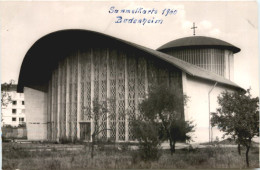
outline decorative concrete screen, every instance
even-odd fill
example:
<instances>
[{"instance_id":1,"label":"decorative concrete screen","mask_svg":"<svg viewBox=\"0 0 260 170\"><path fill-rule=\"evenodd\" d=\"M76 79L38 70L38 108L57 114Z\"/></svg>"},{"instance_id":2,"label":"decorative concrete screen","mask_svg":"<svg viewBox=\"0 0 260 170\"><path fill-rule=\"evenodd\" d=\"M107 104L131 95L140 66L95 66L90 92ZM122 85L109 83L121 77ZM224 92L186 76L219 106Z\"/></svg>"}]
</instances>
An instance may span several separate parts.
<instances>
[{"instance_id":1,"label":"decorative concrete screen","mask_svg":"<svg viewBox=\"0 0 260 170\"><path fill-rule=\"evenodd\" d=\"M132 121L138 113L138 104L145 98L152 86L163 82L171 85L176 84L182 89L181 81L181 71L169 65L158 61L151 56L142 53L125 51L117 49L99 48L88 48L90 49L79 50L59 62L57 67L53 72L48 88L48 100L47 132L48 140L55 140L63 138L89 140L94 128L94 124L98 123L102 129L111 129L109 130L104 130L100 133L99 137L104 140L110 139L116 141L133 141L134 137L132 131ZM92 117L93 102L96 98L102 106L108 109L107 115L100 117L99 122L94 122ZM91 132L89 134L89 127Z\"/></svg>"}]
</instances>

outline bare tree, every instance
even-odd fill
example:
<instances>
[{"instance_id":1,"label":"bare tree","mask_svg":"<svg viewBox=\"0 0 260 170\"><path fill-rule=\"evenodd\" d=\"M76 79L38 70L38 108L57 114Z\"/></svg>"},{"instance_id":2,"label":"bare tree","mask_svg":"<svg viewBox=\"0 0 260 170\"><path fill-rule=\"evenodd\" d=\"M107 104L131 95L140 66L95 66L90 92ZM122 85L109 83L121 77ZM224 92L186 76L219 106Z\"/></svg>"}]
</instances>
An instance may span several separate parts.
<instances>
[{"instance_id":1,"label":"bare tree","mask_svg":"<svg viewBox=\"0 0 260 170\"><path fill-rule=\"evenodd\" d=\"M11 96L9 92L10 91L12 86L15 82L14 80L10 80L9 84L8 82L7 84L6 82L1 85L1 106L4 107L2 106L6 107L12 100Z\"/></svg>"},{"instance_id":2,"label":"bare tree","mask_svg":"<svg viewBox=\"0 0 260 170\"><path fill-rule=\"evenodd\" d=\"M12 97L10 93L11 88L15 82L14 80L10 80L9 83L6 83L6 82L2 84L1 85L1 114L2 112L1 116L3 115L3 108L8 106L8 104L12 102ZM3 118L1 117L1 121L3 121Z\"/></svg>"},{"instance_id":3,"label":"bare tree","mask_svg":"<svg viewBox=\"0 0 260 170\"><path fill-rule=\"evenodd\" d=\"M94 99L93 102L93 107L91 115L91 119L93 120L94 126L93 132L91 135L92 139L91 150L91 158L95 157L94 156L94 147L96 143L100 133L104 131L108 131L113 129L106 128L103 128L102 126L102 122L108 121L108 117L109 119L110 115L108 115L109 111L108 106L110 102L116 102L113 100L109 100L103 101L101 102L97 100L99 99Z\"/></svg>"}]
</instances>

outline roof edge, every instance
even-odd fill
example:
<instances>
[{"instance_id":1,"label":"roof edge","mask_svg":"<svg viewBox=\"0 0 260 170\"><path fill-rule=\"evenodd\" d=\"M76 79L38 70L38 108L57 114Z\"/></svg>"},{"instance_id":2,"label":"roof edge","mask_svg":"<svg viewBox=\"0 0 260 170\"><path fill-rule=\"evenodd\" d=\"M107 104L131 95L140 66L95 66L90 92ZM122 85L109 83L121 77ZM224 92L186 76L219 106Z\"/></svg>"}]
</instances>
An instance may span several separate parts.
<instances>
[{"instance_id":1,"label":"roof edge","mask_svg":"<svg viewBox=\"0 0 260 170\"><path fill-rule=\"evenodd\" d=\"M189 74L189 75L198 77L212 81L216 81L220 83L225 84L242 89L243 89L231 81L224 78L218 75L214 75L214 74L208 71L196 66L186 62L173 57L169 55L140 45L127 41L108 35L101 33L93 31L86 30L80 29L69 29L65 30L62 30L53 32L46 35L41 38L35 42L26 54L21 67L20 72L17 90L19 92L23 92L23 87L24 87L26 83L22 80L21 73L23 67L24 61L27 56L28 52L33 48L35 44L40 42L43 39L52 35L67 32L67 33L74 32L79 32L83 34L86 33L91 33L107 37L117 41L124 44L131 46L140 50L156 57L166 62L171 64L177 68Z\"/></svg>"},{"instance_id":2,"label":"roof edge","mask_svg":"<svg viewBox=\"0 0 260 170\"><path fill-rule=\"evenodd\" d=\"M168 42L161 46L156 49L158 51L160 51L168 49L180 49L185 48L204 47L212 47L224 49L228 49L232 51L234 52L232 53L237 53L241 51L241 49L235 46L234 45L220 39L215 38L211 37L203 36L188 36L190 37L185 37L173 40ZM200 41L199 44L192 44L195 43L191 41ZM208 42L205 41L207 40ZM206 42L203 42L204 41Z\"/></svg>"}]
</instances>

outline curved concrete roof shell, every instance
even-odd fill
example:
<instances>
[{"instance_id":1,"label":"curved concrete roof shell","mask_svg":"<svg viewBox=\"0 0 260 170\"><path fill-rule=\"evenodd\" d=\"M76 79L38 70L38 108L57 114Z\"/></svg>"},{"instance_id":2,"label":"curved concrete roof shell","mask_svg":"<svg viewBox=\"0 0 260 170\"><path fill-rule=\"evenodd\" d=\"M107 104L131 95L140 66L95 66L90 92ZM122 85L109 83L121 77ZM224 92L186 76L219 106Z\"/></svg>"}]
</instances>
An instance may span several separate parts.
<instances>
[{"instance_id":1,"label":"curved concrete roof shell","mask_svg":"<svg viewBox=\"0 0 260 170\"><path fill-rule=\"evenodd\" d=\"M72 52L75 48L96 47L118 47L128 49L138 50L147 54L149 54L178 68L191 76L195 76L196 77L226 85L239 89L243 89L233 82L218 75L186 62L161 52L139 45L107 35L101 33L85 30L73 29L68 30L63 30L51 33L41 38L33 44L33 45L28 51L25 56L20 69L17 91L22 93L25 86L29 87L47 83L51 76L52 72L55 68L60 60L67 56L68 52Z\"/></svg>"},{"instance_id":2,"label":"curved concrete roof shell","mask_svg":"<svg viewBox=\"0 0 260 170\"><path fill-rule=\"evenodd\" d=\"M174 40L167 43L158 48L157 50L161 51L167 49L176 49L195 48L205 48L205 47L209 48L213 48L228 49L234 52L235 53L239 52L240 50L239 48L227 42L214 38L202 36L190 36L192 37L187 37Z\"/></svg>"}]
</instances>

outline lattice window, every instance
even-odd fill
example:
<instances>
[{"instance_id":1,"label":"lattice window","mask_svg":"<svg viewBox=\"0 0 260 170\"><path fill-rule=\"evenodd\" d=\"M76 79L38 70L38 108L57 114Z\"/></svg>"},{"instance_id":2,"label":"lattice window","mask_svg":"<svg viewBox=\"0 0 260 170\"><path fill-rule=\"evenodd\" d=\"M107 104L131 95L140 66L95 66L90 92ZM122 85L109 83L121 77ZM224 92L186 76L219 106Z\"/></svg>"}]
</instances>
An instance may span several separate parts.
<instances>
[{"instance_id":1,"label":"lattice window","mask_svg":"<svg viewBox=\"0 0 260 170\"><path fill-rule=\"evenodd\" d=\"M110 77L109 81L110 85L110 98L111 100L109 104L110 104L109 109L110 117L109 115L110 121L110 129L113 129L111 130L110 131L110 137L112 140L116 140L116 92L117 94L116 85L116 77L117 59L117 53L115 50L111 50L109 56L109 63Z\"/></svg>"},{"instance_id":2,"label":"lattice window","mask_svg":"<svg viewBox=\"0 0 260 170\"><path fill-rule=\"evenodd\" d=\"M125 60L126 58L124 54L123 53L119 53L118 57L117 72L117 90L118 88L117 97L117 105L118 123L118 140L125 140Z\"/></svg>"},{"instance_id":3,"label":"lattice window","mask_svg":"<svg viewBox=\"0 0 260 170\"><path fill-rule=\"evenodd\" d=\"M216 73L220 75L224 76L224 50L220 49L187 49L185 50L176 50L172 51L172 55L185 61L193 64Z\"/></svg>"},{"instance_id":4,"label":"lattice window","mask_svg":"<svg viewBox=\"0 0 260 170\"><path fill-rule=\"evenodd\" d=\"M69 91L68 89L69 93L69 101L68 106L69 104L68 108L69 106L68 113L68 136L71 140L72 138L72 116L73 108L72 104L73 100L73 83L72 85L73 81L73 61L72 57L69 57L68 61L69 65L68 64L69 68L68 66L69 72Z\"/></svg>"},{"instance_id":5,"label":"lattice window","mask_svg":"<svg viewBox=\"0 0 260 170\"><path fill-rule=\"evenodd\" d=\"M118 109L118 140L125 140L125 104L124 100L119 100L118 103L118 107L117 105Z\"/></svg>"},{"instance_id":6,"label":"lattice window","mask_svg":"<svg viewBox=\"0 0 260 170\"><path fill-rule=\"evenodd\" d=\"M168 70L162 67L160 69L159 67L158 74L158 82L159 84L164 83L168 85L169 85L169 74Z\"/></svg>"},{"instance_id":7,"label":"lattice window","mask_svg":"<svg viewBox=\"0 0 260 170\"><path fill-rule=\"evenodd\" d=\"M147 65L148 63L147 69L148 85L148 92L155 86L158 84L158 69L155 65L154 60L148 60L147 63L148 61Z\"/></svg>"},{"instance_id":8,"label":"lattice window","mask_svg":"<svg viewBox=\"0 0 260 170\"><path fill-rule=\"evenodd\" d=\"M182 87L182 84L181 71L177 69L170 69L169 74L169 76L170 86L175 88L179 88L181 91Z\"/></svg>"},{"instance_id":9,"label":"lattice window","mask_svg":"<svg viewBox=\"0 0 260 170\"><path fill-rule=\"evenodd\" d=\"M80 116L82 121L90 121L91 117L91 51L89 50L85 52L82 52L80 55L81 77L80 80L80 93L81 97L80 98L81 103L80 107L81 111L80 112Z\"/></svg>"},{"instance_id":10,"label":"lattice window","mask_svg":"<svg viewBox=\"0 0 260 170\"><path fill-rule=\"evenodd\" d=\"M127 105L128 111L128 136L129 140L134 140L133 131L133 126L132 122L135 117L135 89L136 71L136 60L133 56L129 56L127 62L127 66L128 84L128 107Z\"/></svg>"},{"instance_id":11,"label":"lattice window","mask_svg":"<svg viewBox=\"0 0 260 170\"><path fill-rule=\"evenodd\" d=\"M94 99L98 99L99 95L99 61L100 57L99 59L97 52L96 54L97 50L98 49L94 49L93 52L93 59L94 75Z\"/></svg>"},{"instance_id":12,"label":"lattice window","mask_svg":"<svg viewBox=\"0 0 260 170\"><path fill-rule=\"evenodd\" d=\"M169 70L169 76L170 86L172 89L173 87L175 91L176 90L180 92L180 91L182 92L183 91L182 86L182 74L180 70L176 68L175 70L173 67L170 69ZM183 118L184 120L184 107L177 107L180 109L179 111L180 115L179 113L179 118ZM182 104L183 105L184 105L183 101Z\"/></svg>"},{"instance_id":13,"label":"lattice window","mask_svg":"<svg viewBox=\"0 0 260 170\"><path fill-rule=\"evenodd\" d=\"M66 76L66 79L64 80L65 86L64 85L65 93L65 104L64 108L65 110L64 117L65 133L66 138L69 137L69 123L70 117L69 119L70 107L70 96L69 91L70 93L69 89L70 85L69 87L70 75L69 58L66 58L65 61L64 65L65 69L64 72Z\"/></svg>"},{"instance_id":14,"label":"lattice window","mask_svg":"<svg viewBox=\"0 0 260 170\"><path fill-rule=\"evenodd\" d=\"M86 109L85 107L86 107L84 104L84 97L85 99L84 94L84 82L80 82L80 109L79 107L80 111L80 120L84 120L84 113Z\"/></svg>"},{"instance_id":15,"label":"lattice window","mask_svg":"<svg viewBox=\"0 0 260 170\"><path fill-rule=\"evenodd\" d=\"M109 119L110 117L110 123L109 121L110 125L110 130L111 128L110 133L110 137L112 140L116 140L116 105L115 101L111 101L113 102L110 102L110 115Z\"/></svg>"},{"instance_id":16,"label":"lattice window","mask_svg":"<svg viewBox=\"0 0 260 170\"><path fill-rule=\"evenodd\" d=\"M99 101L99 84L100 86L99 80L100 76L99 75L100 59L98 51L100 50L98 48L94 48L93 51L93 68L94 74L93 72L94 76L94 96L93 100L95 100ZM96 121L94 118L93 123L95 128L98 128L99 126L99 119L98 122L94 122ZM96 129L94 130L98 130L100 129ZM97 124L97 126L94 125Z\"/></svg>"},{"instance_id":17,"label":"lattice window","mask_svg":"<svg viewBox=\"0 0 260 170\"><path fill-rule=\"evenodd\" d=\"M80 71L81 69L80 78L80 119L83 120L84 120L84 113L86 109L84 103L85 97L84 90L85 92L84 83L86 75L86 60L87 54L85 53L81 53L80 58L80 62L79 60L80 66Z\"/></svg>"},{"instance_id":18,"label":"lattice window","mask_svg":"<svg viewBox=\"0 0 260 170\"><path fill-rule=\"evenodd\" d=\"M78 80L78 56L73 56L73 83L72 81L73 85L73 101L72 99L73 104L72 121L72 133L73 131L72 135L73 139L76 139L77 137L77 108L78 110L77 105L78 99L77 101L78 91L78 84L77 86Z\"/></svg>"},{"instance_id":19,"label":"lattice window","mask_svg":"<svg viewBox=\"0 0 260 170\"><path fill-rule=\"evenodd\" d=\"M129 134L128 133L129 140L134 140L133 129L133 121L135 118L135 101L133 100L129 100L128 103L129 101L128 106L129 111L128 124L128 132Z\"/></svg>"},{"instance_id":20,"label":"lattice window","mask_svg":"<svg viewBox=\"0 0 260 170\"><path fill-rule=\"evenodd\" d=\"M139 58L138 59L138 78L137 76L138 84L138 96L139 104L145 97L145 73L146 63L145 58L141 57Z\"/></svg>"},{"instance_id":21,"label":"lattice window","mask_svg":"<svg viewBox=\"0 0 260 170\"><path fill-rule=\"evenodd\" d=\"M84 89L85 89L84 93L85 99L84 103L85 109L84 116L84 120L89 121L91 120L91 53L90 49L87 53L86 58L86 62L85 69L86 69L85 73L84 77L85 75Z\"/></svg>"},{"instance_id":22,"label":"lattice window","mask_svg":"<svg viewBox=\"0 0 260 170\"><path fill-rule=\"evenodd\" d=\"M91 119L91 82L86 82L84 88L85 86L85 93L86 101L84 101L85 105L85 111L84 118L86 121L90 121Z\"/></svg>"},{"instance_id":23,"label":"lattice window","mask_svg":"<svg viewBox=\"0 0 260 170\"><path fill-rule=\"evenodd\" d=\"M107 60L106 50L101 50L99 51L100 63L100 75L99 73L100 78L98 79L100 79L99 84L100 82L100 92L99 101L101 102L102 108L107 109L107 74L107 65L106 58ZM107 130L105 130L103 129L107 129L107 113L104 113L102 116L100 121L101 125L101 129L99 130L103 130L101 133L101 138L103 139L107 139Z\"/></svg>"}]
</instances>

